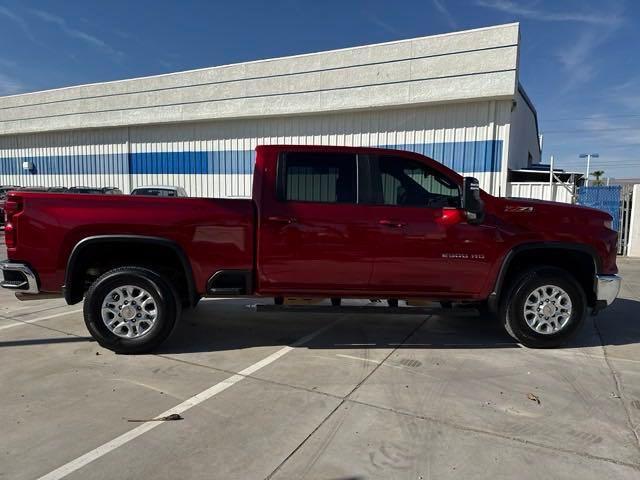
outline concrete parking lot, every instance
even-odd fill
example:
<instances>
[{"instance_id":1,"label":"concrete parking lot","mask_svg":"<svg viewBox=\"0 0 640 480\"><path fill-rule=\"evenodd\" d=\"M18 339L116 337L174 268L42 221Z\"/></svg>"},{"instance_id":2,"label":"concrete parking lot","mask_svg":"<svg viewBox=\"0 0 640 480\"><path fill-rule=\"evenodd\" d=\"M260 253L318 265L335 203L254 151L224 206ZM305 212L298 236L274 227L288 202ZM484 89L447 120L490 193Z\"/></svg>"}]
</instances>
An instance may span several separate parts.
<instances>
[{"instance_id":1,"label":"concrete parking lot","mask_svg":"<svg viewBox=\"0 0 640 480\"><path fill-rule=\"evenodd\" d=\"M618 260L625 281L621 297L610 309L589 320L570 347L552 350L529 350L514 343L497 324L474 315L460 317L264 314L246 308L253 300L204 300L195 311L187 312L169 342L154 355L120 356L103 349L88 337L78 305L69 307L61 300L19 302L7 290L0 293L0 478L154 479L290 479L565 478L569 479L640 478L640 261ZM172 412L181 413L182 421L144 422Z\"/></svg>"}]
</instances>

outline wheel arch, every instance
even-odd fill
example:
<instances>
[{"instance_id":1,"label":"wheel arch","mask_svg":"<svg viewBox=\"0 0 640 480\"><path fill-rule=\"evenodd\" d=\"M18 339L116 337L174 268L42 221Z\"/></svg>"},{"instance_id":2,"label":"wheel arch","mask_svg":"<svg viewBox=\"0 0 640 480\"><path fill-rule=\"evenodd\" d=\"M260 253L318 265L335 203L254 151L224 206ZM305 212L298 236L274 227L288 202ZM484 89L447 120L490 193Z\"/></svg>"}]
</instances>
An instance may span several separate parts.
<instances>
[{"instance_id":1,"label":"wheel arch","mask_svg":"<svg viewBox=\"0 0 640 480\"><path fill-rule=\"evenodd\" d=\"M493 311L497 311L501 296L505 290L505 283L512 275L518 271L518 266L531 265L531 260L539 254L549 253L548 258L555 260L555 263L542 261L540 265L561 267L566 269L577 278L585 290L589 305L595 304L594 275L600 271L601 261L594 248L584 244L560 242L533 242L518 245L509 250L503 259L491 293L489 297L489 306ZM567 266L577 264L582 267L575 271L570 271Z\"/></svg>"},{"instance_id":2,"label":"wheel arch","mask_svg":"<svg viewBox=\"0 0 640 480\"><path fill-rule=\"evenodd\" d=\"M151 247L157 251L171 252L173 259L179 267L184 278L185 299L189 305L195 304L197 296L192 268L188 258L181 246L175 241L161 237L137 235L97 235L82 239L74 246L67 261L65 273L65 282L63 286L64 298L69 305L80 302L84 296L85 288L84 282L85 278L85 269L88 265L88 260L92 251L96 252L110 245L116 245L127 244L132 245L136 248Z\"/></svg>"}]
</instances>

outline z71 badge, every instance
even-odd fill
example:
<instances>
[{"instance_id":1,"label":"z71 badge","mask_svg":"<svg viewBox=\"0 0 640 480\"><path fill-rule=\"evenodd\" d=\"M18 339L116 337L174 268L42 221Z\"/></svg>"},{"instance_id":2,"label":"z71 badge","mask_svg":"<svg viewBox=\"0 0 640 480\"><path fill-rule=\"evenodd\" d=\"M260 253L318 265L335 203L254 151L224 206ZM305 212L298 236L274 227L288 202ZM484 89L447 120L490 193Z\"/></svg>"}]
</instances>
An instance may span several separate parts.
<instances>
[{"instance_id":1,"label":"z71 badge","mask_svg":"<svg viewBox=\"0 0 640 480\"><path fill-rule=\"evenodd\" d=\"M505 212L512 213L530 213L534 211L534 207L530 206L521 206L507 205L504 210Z\"/></svg>"}]
</instances>

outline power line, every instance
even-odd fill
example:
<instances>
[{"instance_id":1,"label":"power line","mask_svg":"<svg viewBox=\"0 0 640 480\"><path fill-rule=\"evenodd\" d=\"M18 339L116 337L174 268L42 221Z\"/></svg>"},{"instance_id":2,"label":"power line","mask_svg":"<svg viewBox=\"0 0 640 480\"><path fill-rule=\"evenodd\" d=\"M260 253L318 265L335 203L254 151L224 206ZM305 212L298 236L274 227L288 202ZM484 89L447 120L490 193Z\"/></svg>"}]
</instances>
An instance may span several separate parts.
<instances>
[{"instance_id":1,"label":"power line","mask_svg":"<svg viewBox=\"0 0 640 480\"><path fill-rule=\"evenodd\" d=\"M616 147L636 147L640 146L640 142L638 143L614 143L604 142L602 143L606 143L605 148ZM544 149L548 151L548 147Z\"/></svg>"},{"instance_id":2,"label":"power line","mask_svg":"<svg viewBox=\"0 0 640 480\"><path fill-rule=\"evenodd\" d=\"M595 163L604 164L640 164L640 159L633 158L628 160L617 159L603 160L599 160ZM586 162L572 159L564 159L560 158L555 161L560 161L564 163L572 163L583 164Z\"/></svg>"},{"instance_id":3,"label":"power line","mask_svg":"<svg viewBox=\"0 0 640 480\"><path fill-rule=\"evenodd\" d=\"M614 163L608 164L597 163L595 166L605 168L627 168L635 167L640 168L640 163L630 164L626 163L624 164L620 163L618 164ZM572 164L564 163L560 161L557 161L558 167L575 168L583 168L585 164Z\"/></svg>"},{"instance_id":4,"label":"power line","mask_svg":"<svg viewBox=\"0 0 640 480\"><path fill-rule=\"evenodd\" d=\"M612 160L608 161L599 161L595 163L602 164L610 165L619 164L640 164L640 161L636 160L627 160L629 161L621 160ZM556 161L560 161L564 163L569 163L584 164L584 160L583 162L579 162L572 160L565 160L559 159Z\"/></svg>"},{"instance_id":5,"label":"power line","mask_svg":"<svg viewBox=\"0 0 640 480\"><path fill-rule=\"evenodd\" d=\"M582 129L560 130L542 130L543 134L570 133L580 133L584 132L593 133L613 131L632 130L640 130L640 126L635 126L631 127L620 127L598 128L586 128Z\"/></svg>"},{"instance_id":6,"label":"power line","mask_svg":"<svg viewBox=\"0 0 640 480\"><path fill-rule=\"evenodd\" d=\"M640 162L633 160L628 161L622 161L600 162L593 162L597 165L610 166L640 166ZM557 159L557 155L555 163L558 164L568 165L573 167L578 166L583 166L586 162L581 163L568 160L564 161L560 159ZM550 162L546 161L546 162L547 165ZM545 160L540 163L545 163Z\"/></svg>"},{"instance_id":7,"label":"power line","mask_svg":"<svg viewBox=\"0 0 640 480\"><path fill-rule=\"evenodd\" d=\"M580 117L570 117L551 119L547 119L542 123L549 122L571 121L578 120L598 120L612 118L640 118L640 113L638 114L621 114L611 115L607 114L597 115L593 115L585 117L584 116Z\"/></svg>"}]
</instances>

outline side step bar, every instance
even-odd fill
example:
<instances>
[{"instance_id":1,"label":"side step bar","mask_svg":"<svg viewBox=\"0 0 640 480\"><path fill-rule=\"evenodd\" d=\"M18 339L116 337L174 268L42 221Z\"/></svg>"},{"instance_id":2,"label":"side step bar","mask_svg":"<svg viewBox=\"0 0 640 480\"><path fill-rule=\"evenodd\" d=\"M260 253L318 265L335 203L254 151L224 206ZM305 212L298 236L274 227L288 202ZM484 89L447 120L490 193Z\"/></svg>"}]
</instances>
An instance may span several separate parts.
<instances>
[{"instance_id":1,"label":"side step bar","mask_svg":"<svg viewBox=\"0 0 640 480\"><path fill-rule=\"evenodd\" d=\"M337 314L371 314L416 315L435 315L458 316L467 316L471 313L476 313L476 308L445 309L437 307L410 307L364 306L358 306L354 305L350 306L312 305L285 305L257 304L252 306L257 312L298 313L314 313Z\"/></svg>"},{"instance_id":2,"label":"side step bar","mask_svg":"<svg viewBox=\"0 0 640 480\"><path fill-rule=\"evenodd\" d=\"M231 295L235 296L238 295L242 295L245 293L244 288L211 288L208 290L208 294L211 295L215 296L220 295Z\"/></svg>"}]
</instances>

